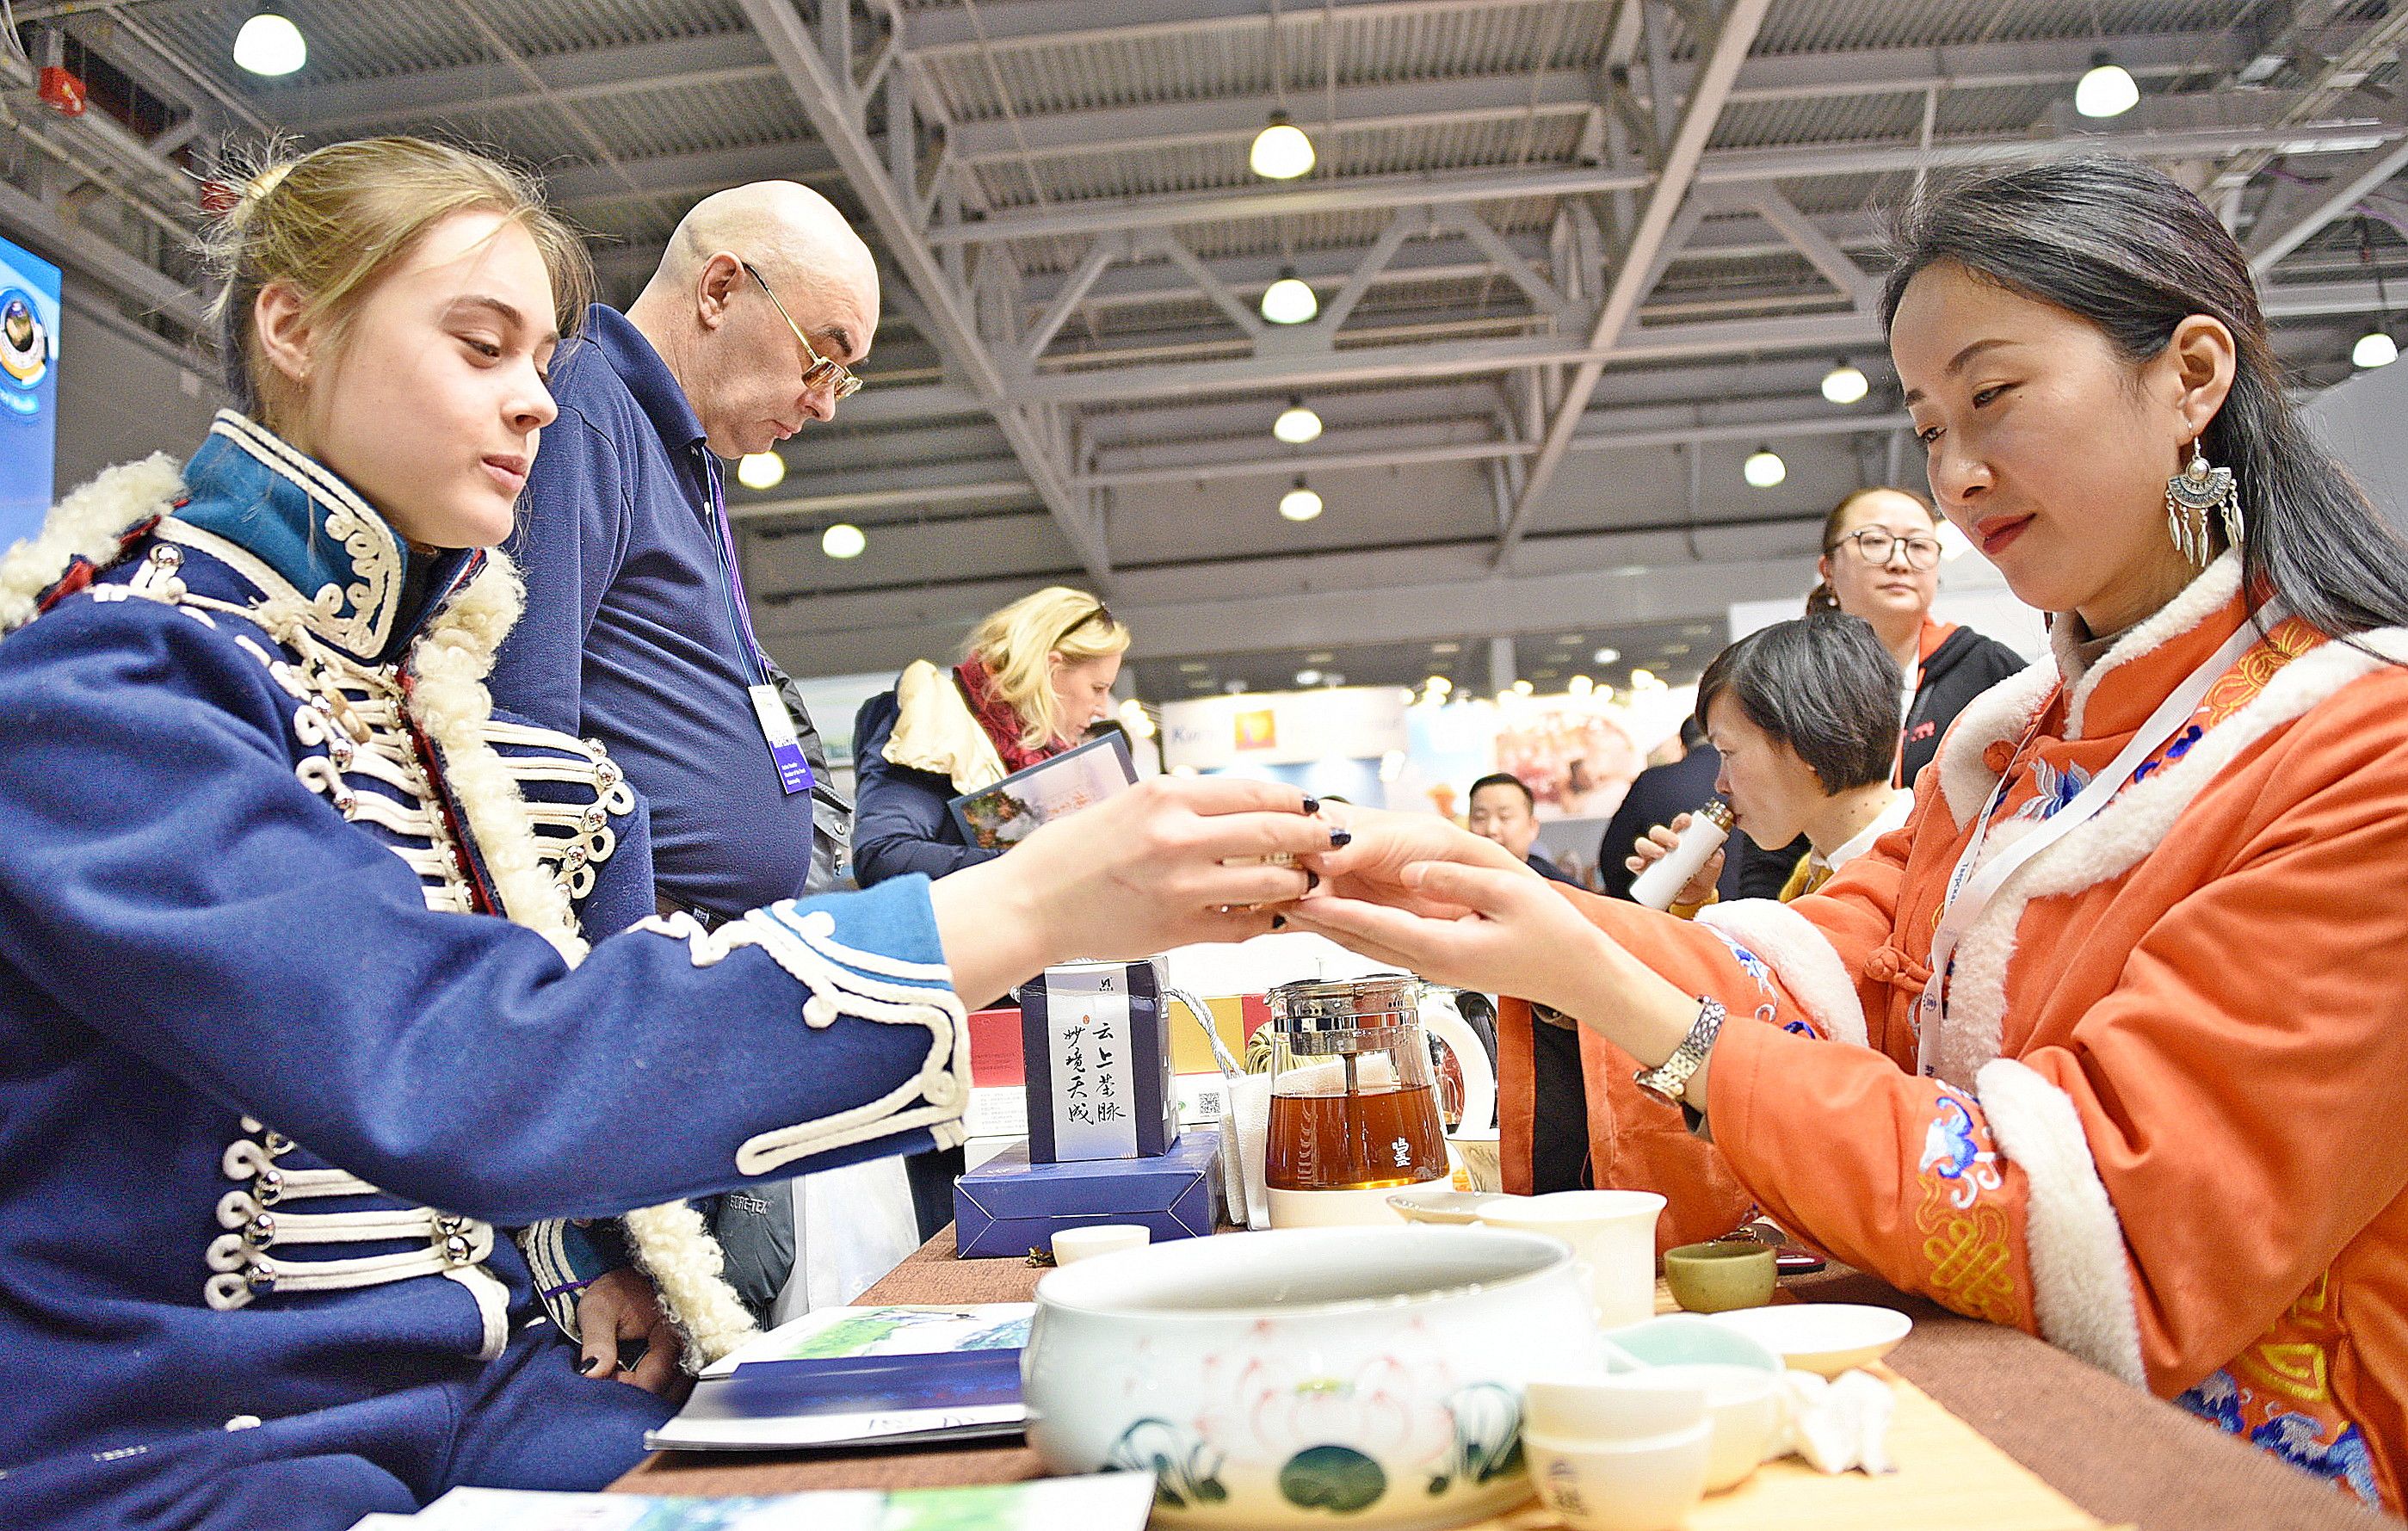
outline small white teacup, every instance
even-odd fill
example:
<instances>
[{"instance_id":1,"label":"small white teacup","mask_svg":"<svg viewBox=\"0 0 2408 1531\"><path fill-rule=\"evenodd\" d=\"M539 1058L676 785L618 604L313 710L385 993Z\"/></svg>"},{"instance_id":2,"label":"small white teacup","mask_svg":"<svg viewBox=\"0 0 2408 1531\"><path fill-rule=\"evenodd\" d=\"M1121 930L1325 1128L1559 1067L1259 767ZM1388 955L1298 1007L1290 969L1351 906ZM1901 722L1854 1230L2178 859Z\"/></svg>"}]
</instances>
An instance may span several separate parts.
<instances>
[{"instance_id":1,"label":"small white teacup","mask_svg":"<svg viewBox=\"0 0 2408 1531\"><path fill-rule=\"evenodd\" d=\"M1702 1420L1688 1429L1628 1441L1604 1442L1566 1441L1526 1433L1524 1442L1531 1481L1541 1501L1576 1531L1673 1531L1703 1497L1711 1449L1711 1424Z\"/></svg>"},{"instance_id":2,"label":"small white teacup","mask_svg":"<svg viewBox=\"0 0 2408 1531\"><path fill-rule=\"evenodd\" d=\"M1710 1387L1702 1377L1669 1376L1652 1369L1634 1372L1569 1374L1534 1378L1525 1383L1523 1416L1526 1433L1569 1442L1596 1443L1638 1440L1686 1430L1706 1419Z\"/></svg>"},{"instance_id":3,"label":"small white teacup","mask_svg":"<svg viewBox=\"0 0 2408 1531\"><path fill-rule=\"evenodd\" d=\"M1778 1442L1783 1414L1781 1374L1737 1365L1690 1364L1661 1367L1627 1376L1635 1381L1642 1379L1696 1387L1703 1392L1705 1412L1713 1430L1707 1479L1708 1493L1717 1493L1735 1487L1751 1476Z\"/></svg>"},{"instance_id":4,"label":"small white teacup","mask_svg":"<svg viewBox=\"0 0 2408 1531\"><path fill-rule=\"evenodd\" d=\"M1062 1229L1053 1235L1051 1245L1056 1266L1067 1266L1081 1260L1149 1245L1151 1237L1150 1229L1140 1224L1111 1224L1106 1223Z\"/></svg>"}]
</instances>

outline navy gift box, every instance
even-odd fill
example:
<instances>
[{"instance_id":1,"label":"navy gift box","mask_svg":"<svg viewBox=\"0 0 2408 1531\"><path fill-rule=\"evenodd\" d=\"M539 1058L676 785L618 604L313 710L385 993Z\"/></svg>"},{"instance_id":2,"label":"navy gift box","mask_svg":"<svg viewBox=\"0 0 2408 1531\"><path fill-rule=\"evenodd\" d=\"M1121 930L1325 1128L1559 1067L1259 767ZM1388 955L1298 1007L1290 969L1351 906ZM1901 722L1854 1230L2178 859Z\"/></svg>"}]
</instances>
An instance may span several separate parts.
<instances>
[{"instance_id":1,"label":"navy gift box","mask_svg":"<svg viewBox=\"0 0 2408 1531\"><path fill-rule=\"evenodd\" d=\"M962 1257L1025 1257L1033 1250L1051 1251L1053 1234L1061 1229L1106 1223L1142 1223L1155 1241L1211 1235L1222 1201L1217 1131L1206 1128L1185 1131L1164 1155L1137 1159L1031 1164L1025 1139L956 1180L954 1197L957 1254Z\"/></svg>"}]
</instances>

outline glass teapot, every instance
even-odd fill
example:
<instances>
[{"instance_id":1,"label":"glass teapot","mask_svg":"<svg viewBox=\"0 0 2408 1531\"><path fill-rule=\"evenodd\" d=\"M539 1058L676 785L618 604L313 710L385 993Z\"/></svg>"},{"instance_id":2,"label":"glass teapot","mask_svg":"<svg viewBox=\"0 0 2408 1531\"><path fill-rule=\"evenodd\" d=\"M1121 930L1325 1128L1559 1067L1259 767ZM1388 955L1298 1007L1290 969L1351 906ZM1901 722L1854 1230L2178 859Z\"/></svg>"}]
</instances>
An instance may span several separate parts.
<instances>
[{"instance_id":1,"label":"glass teapot","mask_svg":"<svg viewBox=\"0 0 2408 1531\"><path fill-rule=\"evenodd\" d=\"M1487 1054L1452 1005L1449 994L1406 973L1383 973L1352 980L1295 981L1269 989L1271 1087L1266 1167L1273 1227L1394 1221L1383 1198L1394 1189L1447 1178L1450 1169L1429 1038L1434 1036L1455 1052L1465 1084L1463 1121L1478 1126L1492 1119L1495 1083Z\"/></svg>"}]
</instances>

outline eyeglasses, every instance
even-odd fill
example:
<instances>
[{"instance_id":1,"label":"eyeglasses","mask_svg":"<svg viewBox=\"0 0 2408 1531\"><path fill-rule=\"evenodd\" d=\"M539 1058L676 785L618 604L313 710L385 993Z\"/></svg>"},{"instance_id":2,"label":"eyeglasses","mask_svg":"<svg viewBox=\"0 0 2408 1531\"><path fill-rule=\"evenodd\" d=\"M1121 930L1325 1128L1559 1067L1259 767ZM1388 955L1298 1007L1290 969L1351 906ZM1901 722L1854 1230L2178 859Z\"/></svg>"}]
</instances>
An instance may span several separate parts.
<instances>
[{"instance_id":1,"label":"eyeglasses","mask_svg":"<svg viewBox=\"0 0 2408 1531\"><path fill-rule=\"evenodd\" d=\"M1888 565L1897 549L1903 549L1910 567L1916 570L1936 569L1943 547L1938 538L1921 535L1899 537L1880 527L1867 527L1842 537L1839 541L1852 543L1864 563L1877 566Z\"/></svg>"},{"instance_id":2,"label":"eyeglasses","mask_svg":"<svg viewBox=\"0 0 2408 1531\"><path fill-rule=\"evenodd\" d=\"M1094 609L1082 615L1065 627L1052 643L1048 645L1048 651L1056 651L1073 634L1091 623L1100 619L1108 630L1112 626L1114 621L1107 606L1099 603Z\"/></svg>"},{"instance_id":3,"label":"eyeglasses","mask_svg":"<svg viewBox=\"0 0 2408 1531\"><path fill-rule=\"evenodd\" d=\"M744 269L752 276L792 330L809 360L801 379L805 389L814 392L824 388L832 389L834 397L838 400L849 397L862 387L864 381L840 363L820 355L800 328L787 312L761 273L748 262L742 262Z\"/></svg>"}]
</instances>

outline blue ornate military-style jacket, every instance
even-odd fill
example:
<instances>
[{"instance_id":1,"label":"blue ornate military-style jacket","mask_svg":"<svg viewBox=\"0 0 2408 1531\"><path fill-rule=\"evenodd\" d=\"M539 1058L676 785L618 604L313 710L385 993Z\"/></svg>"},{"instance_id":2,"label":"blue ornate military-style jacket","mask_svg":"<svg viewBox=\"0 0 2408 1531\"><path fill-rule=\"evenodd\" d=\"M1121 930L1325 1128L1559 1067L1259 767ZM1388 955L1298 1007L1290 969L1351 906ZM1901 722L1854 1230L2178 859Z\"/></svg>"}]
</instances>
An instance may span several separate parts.
<instances>
[{"instance_id":1,"label":"blue ornate military-style jacket","mask_svg":"<svg viewBox=\"0 0 2408 1531\"><path fill-rule=\"evenodd\" d=\"M494 1226L605 1215L873 1156L954 1143L968 1088L966 1032L921 879L860 894L771 906L709 934L690 921L647 921L584 952L566 916L567 900L650 899L640 808L598 748L487 716L479 677L516 606L508 565L476 553L415 555L348 485L245 418L223 415L180 477L161 462L116 470L60 507L44 539L99 547L0 648L0 1343L13 1395L0 1439L0 1524L19 1490L51 1507L79 1475L121 1493L128 1462L205 1434L336 1413L475 1373L540 1317L523 1256ZM633 910L595 914L595 929L617 929ZM555 930L526 909L557 899Z\"/></svg>"}]
</instances>

